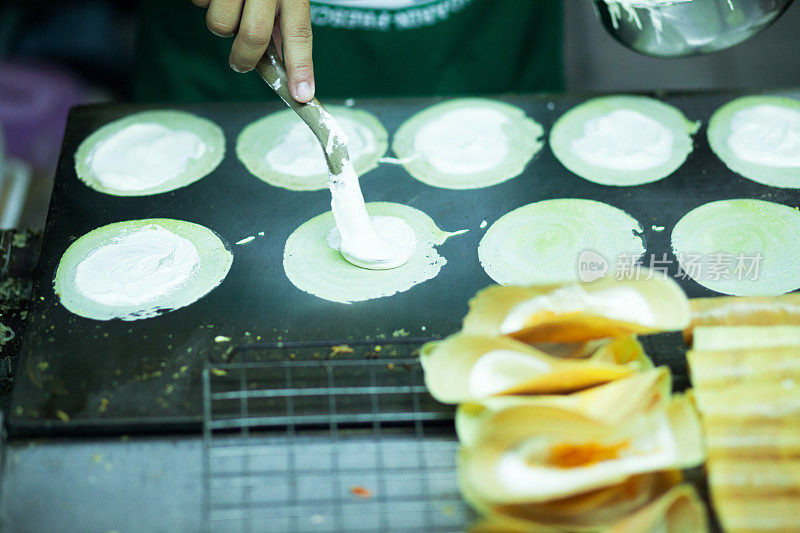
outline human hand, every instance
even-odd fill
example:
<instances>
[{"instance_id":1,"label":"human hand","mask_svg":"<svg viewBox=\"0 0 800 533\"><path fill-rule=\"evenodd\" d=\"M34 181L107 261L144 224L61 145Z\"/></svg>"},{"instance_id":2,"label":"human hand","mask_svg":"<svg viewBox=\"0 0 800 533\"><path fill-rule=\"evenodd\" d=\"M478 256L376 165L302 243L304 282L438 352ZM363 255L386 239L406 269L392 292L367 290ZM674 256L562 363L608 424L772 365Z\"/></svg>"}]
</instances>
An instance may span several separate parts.
<instances>
[{"instance_id":1,"label":"human hand","mask_svg":"<svg viewBox=\"0 0 800 533\"><path fill-rule=\"evenodd\" d=\"M247 72L253 69L263 55L272 37L280 50L286 65L291 94L298 102L306 103L314 97L315 87L312 58L312 36L309 0L191 0L196 6L207 8L207 26L213 34L224 37L235 36L229 60L231 68L238 72Z\"/></svg>"}]
</instances>

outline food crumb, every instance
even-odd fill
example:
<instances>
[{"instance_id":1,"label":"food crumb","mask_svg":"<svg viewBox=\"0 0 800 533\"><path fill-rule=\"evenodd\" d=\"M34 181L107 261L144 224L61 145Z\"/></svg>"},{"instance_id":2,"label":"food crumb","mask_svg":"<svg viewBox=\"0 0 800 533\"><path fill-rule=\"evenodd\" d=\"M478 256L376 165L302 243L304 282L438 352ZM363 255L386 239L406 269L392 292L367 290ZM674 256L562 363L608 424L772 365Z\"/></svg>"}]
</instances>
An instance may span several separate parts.
<instances>
[{"instance_id":1,"label":"food crumb","mask_svg":"<svg viewBox=\"0 0 800 533\"><path fill-rule=\"evenodd\" d=\"M488 224L489 223L485 220L484 220L480 223L479 227L482 229L484 229Z\"/></svg>"},{"instance_id":2,"label":"food crumb","mask_svg":"<svg viewBox=\"0 0 800 533\"><path fill-rule=\"evenodd\" d=\"M98 453L97 453L92 456L92 462L96 463L100 463L101 462L103 458L102 454Z\"/></svg>"},{"instance_id":3,"label":"food crumb","mask_svg":"<svg viewBox=\"0 0 800 533\"><path fill-rule=\"evenodd\" d=\"M395 338L402 337L406 337L410 334L403 328L396 330L392 333L392 337Z\"/></svg>"},{"instance_id":4,"label":"food crumb","mask_svg":"<svg viewBox=\"0 0 800 533\"><path fill-rule=\"evenodd\" d=\"M62 422L66 423L70 421L70 417L64 411L60 410L55 410L55 414Z\"/></svg>"},{"instance_id":5,"label":"food crumb","mask_svg":"<svg viewBox=\"0 0 800 533\"><path fill-rule=\"evenodd\" d=\"M49 367L49 363L44 361L40 362L39 362L37 366L40 371L42 372L46 371Z\"/></svg>"},{"instance_id":6,"label":"food crumb","mask_svg":"<svg viewBox=\"0 0 800 533\"><path fill-rule=\"evenodd\" d=\"M216 343L220 343L229 342L231 341L231 338L227 336L219 335L214 338Z\"/></svg>"},{"instance_id":7,"label":"food crumb","mask_svg":"<svg viewBox=\"0 0 800 533\"><path fill-rule=\"evenodd\" d=\"M344 353L349 354L355 351L348 345L337 345L331 347L330 357L334 357L339 354Z\"/></svg>"},{"instance_id":8,"label":"food crumb","mask_svg":"<svg viewBox=\"0 0 800 533\"><path fill-rule=\"evenodd\" d=\"M245 245L255 240L255 236L249 236L240 240L235 243L237 245Z\"/></svg>"},{"instance_id":9,"label":"food crumb","mask_svg":"<svg viewBox=\"0 0 800 533\"><path fill-rule=\"evenodd\" d=\"M225 370L217 368L211 368L210 371L213 375L218 376L226 376L229 374Z\"/></svg>"},{"instance_id":10,"label":"food crumb","mask_svg":"<svg viewBox=\"0 0 800 533\"><path fill-rule=\"evenodd\" d=\"M660 232L664 231L665 229L665 227L664 226L652 225L651 227L653 231Z\"/></svg>"},{"instance_id":11,"label":"food crumb","mask_svg":"<svg viewBox=\"0 0 800 533\"><path fill-rule=\"evenodd\" d=\"M360 498L367 499L372 497L371 491L366 488L362 486L352 486L350 489L351 494Z\"/></svg>"},{"instance_id":12,"label":"food crumb","mask_svg":"<svg viewBox=\"0 0 800 533\"><path fill-rule=\"evenodd\" d=\"M98 412L102 413L106 411L107 407L109 404L109 400L106 398L102 398L98 407Z\"/></svg>"},{"instance_id":13,"label":"food crumb","mask_svg":"<svg viewBox=\"0 0 800 533\"><path fill-rule=\"evenodd\" d=\"M389 363L388 365L387 363L387 369L391 371L392 370L394 370L395 366L393 363Z\"/></svg>"}]
</instances>

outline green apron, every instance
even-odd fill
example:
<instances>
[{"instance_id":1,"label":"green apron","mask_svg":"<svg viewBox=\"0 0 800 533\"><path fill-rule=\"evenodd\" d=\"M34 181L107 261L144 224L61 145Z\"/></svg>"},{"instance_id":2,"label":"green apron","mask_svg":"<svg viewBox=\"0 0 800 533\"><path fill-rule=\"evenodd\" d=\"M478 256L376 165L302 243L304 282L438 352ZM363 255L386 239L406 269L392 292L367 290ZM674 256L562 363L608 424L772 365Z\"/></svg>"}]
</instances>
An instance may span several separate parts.
<instances>
[{"instance_id":1,"label":"green apron","mask_svg":"<svg viewBox=\"0 0 800 533\"><path fill-rule=\"evenodd\" d=\"M314 59L317 94L321 99L369 96L428 95L457 95L508 92L556 91L563 88L561 56L561 0L326 0L311 1L314 38ZM151 102L188 102L224 100L260 100L268 97L269 91L256 73L237 74L228 67L228 57L232 40L213 36L205 27L205 11L192 5L188 0L146 0L142 2L134 90L135 100Z\"/></svg>"}]
</instances>

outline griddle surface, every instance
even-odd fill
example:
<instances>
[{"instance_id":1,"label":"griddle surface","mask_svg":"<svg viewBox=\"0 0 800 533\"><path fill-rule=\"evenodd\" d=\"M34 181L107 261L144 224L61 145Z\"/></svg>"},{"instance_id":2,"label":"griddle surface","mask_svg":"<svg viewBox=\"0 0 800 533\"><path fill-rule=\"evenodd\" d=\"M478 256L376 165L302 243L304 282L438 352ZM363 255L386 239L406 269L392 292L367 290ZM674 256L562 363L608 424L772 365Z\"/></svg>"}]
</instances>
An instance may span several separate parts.
<instances>
[{"instance_id":1,"label":"griddle surface","mask_svg":"<svg viewBox=\"0 0 800 533\"><path fill-rule=\"evenodd\" d=\"M198 428L201 420L200 374L204 357L221 358L234 346L260 342L381 339L400 329L415 337L434 338L456 332L472 295L493 282L480 267L477 255L481 220L490 223L517 207L539 200L570 197L600 200L627 211L645 227L646 256L667 254L672 275L678 270L669 246L674 224L689 210L712 200L749 197L796 206L800 200L798 191L768 187L745 179L728 170L709 149L704 130L713 111L738 93L666 94L661 98L704 124L695 137L695 149L681 169L662 181L635 187L608 187L587 182L562 167L546 144L519 177L487 189L457 191L434 188L416 181L400 166L384 163L361 179L367 201L391 201L410 205L429 214L443 230L469 229L468 234L451 239L438 249L448 262L436 278L392 297L346 305L324 301L297 289L287 280L282 267L283 245L293 230L308 219L329 210L329 192L293 192L273 187L250 175L235 155L236 136L246 125L285 106L277 101L267 104L223 104L172 106L213 120L226 131L226 158L212 174L186 188L148 197L115 197L91 190L76 178L73 157L81 141L103 124L153 106L106 105L75 108L70 115L57 171L23 352L18 369L10 427L15 434L89 431L120 432ZM73 315L59 304L51 285L61 255L75 239L100 226L119 221L158 217L182 219L209 227L230 244L235 256L230 273L220 286L195 304L148 320L98 322ZM497 98L520 107L548 130L562 113L594 95L528 95ZM392 135L405 119L440 100L434 99L357 100L356 107L374 113ZM670 363L685 385L685 369L680 352L673 348L652 353L657 363ZM679 281L690 297L713 294L689 279ZM265 235L242 247L232 244L262 230ZM218 335L232 338L230 343L214 342ZM651 225L666 226L663 232L650 231Z\"/></svg>"}]
</instances>

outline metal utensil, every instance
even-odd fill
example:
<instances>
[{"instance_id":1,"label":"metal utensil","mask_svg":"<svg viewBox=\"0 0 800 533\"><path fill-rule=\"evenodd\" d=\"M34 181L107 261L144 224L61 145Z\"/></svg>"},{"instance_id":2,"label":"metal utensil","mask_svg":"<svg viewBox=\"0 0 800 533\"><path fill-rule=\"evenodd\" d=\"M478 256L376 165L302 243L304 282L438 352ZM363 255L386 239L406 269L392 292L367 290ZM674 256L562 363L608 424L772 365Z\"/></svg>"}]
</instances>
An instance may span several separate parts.
<instances>
[{"instance_id":1,"label":"metal utensil","mask_svg":"<svg viewBox=\"0 0 800 533\"><path fill-rule=\"evenodd\" d=\"M285 65L278 53L275 43L271 40L267 49L255 69L265 81L289 107L293 109L309 127L322 145L328 167L332 175L341 175L343 165L350 161L350 158L346 143L346 139L341 136L339 127L333 130L328 125L337 124L335 120L323 105L315 98L305 104L296 101L290 93Z\"/></svg>"},{"instance_id":2,"label":"metal utensil","mask_svg":"<svg viewBox=\"0 0 800 533\"><path fill-rule=\"evenodd\" d=\"M743 42L761 31L777 19L792 4L791 0L595 0L595 8L605 29L617 40L627 47L642 54L659 57L681 57L716 52Z\"/></svg>"},{"instance_id":3,"label":"metal utensil","mask_svg":"<svg viewBox=\"0 0 800 533\"><path fill-rule=\"evenodd\" d=\"M305 104L296 101L290 93L285 65L278 53L275 43L271 40L266 51L256 66L256 70L267 83L289 107L293 109L309 127L321 144L331 176L341 176L344 168L350 165L350 156L348 150L346 137L334 118L316 98ZM357 256L350 253L343 245L340 252L347 261L356 266L367 269L380 270L396 268L409 260L408 256L402 257L398 264L398 257L371 257ZM338 217L335 205L331 204L334 218ZM368 225L369 219L365 209L362 214ZM362 195L356 184L355 191L360 197ZM337 194L332 187L331 194Z\"/></svg>"}]
</instances>

